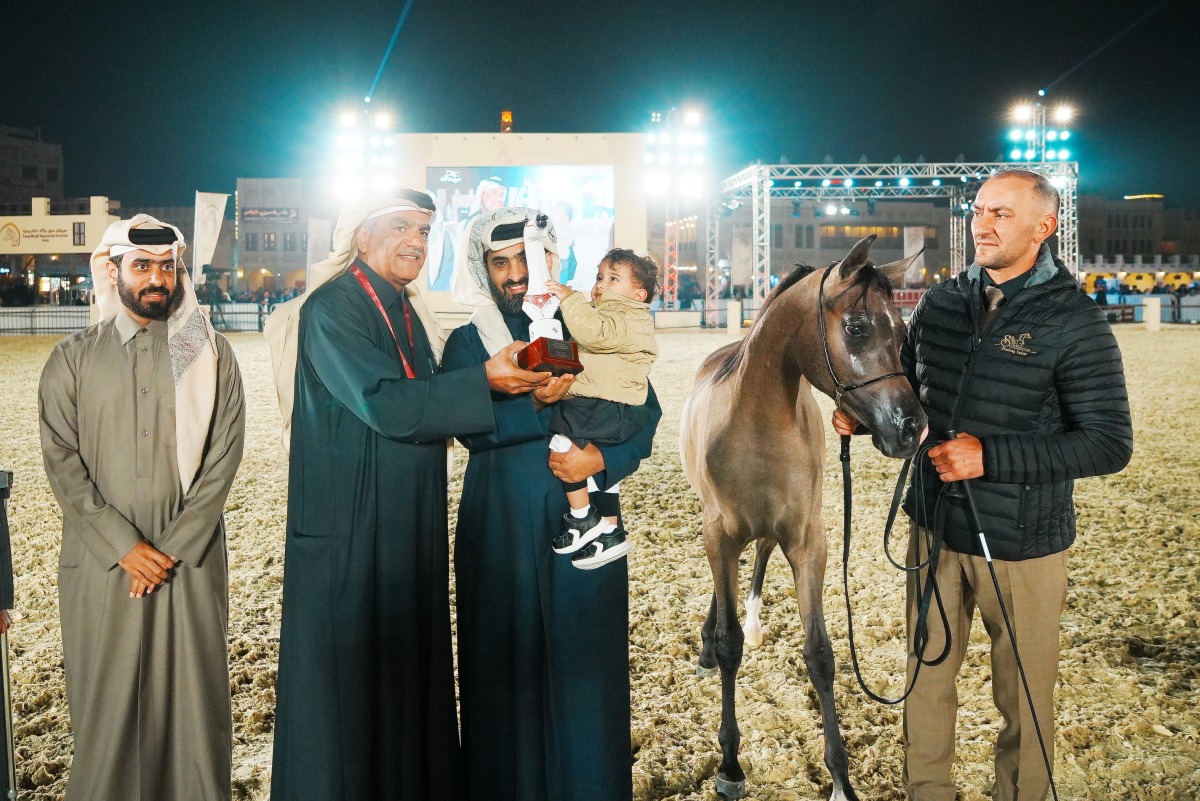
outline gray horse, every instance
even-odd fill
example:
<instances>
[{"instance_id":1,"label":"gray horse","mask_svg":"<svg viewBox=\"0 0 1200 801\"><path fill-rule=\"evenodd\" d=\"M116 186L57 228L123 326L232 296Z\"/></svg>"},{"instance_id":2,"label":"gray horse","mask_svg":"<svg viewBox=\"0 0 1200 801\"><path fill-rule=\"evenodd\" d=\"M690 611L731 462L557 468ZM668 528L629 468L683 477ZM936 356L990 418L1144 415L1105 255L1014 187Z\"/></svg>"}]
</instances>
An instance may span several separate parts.
<instances>
[{"instance_id":1,"label":"gray horse","mask_svg":"<svg viewBox=\"0 0 1200 801\"><path fill-rule=\"evenodd\" d=\"M745 639L755 645L762 640L758 617L763 572L771 552L778 544L792 568L805 634L803 657L820 702L825 740L824 758L833 780L832 801L855 801L857 797L848 779L848 762L834 703L834 660L824 620L821 594L828 549L821 519L823 465L825 456L824 421L810 388L817 387L870 429L874 445L887 456L905 458L914 454L926 427L926 416L899 366L899 349L905 327L892 302L891 283L901 278L916 256L876 267L867 260L874 235L858 242L841 262L821 271L798 267L771 292L746 338L712 353L700 367L679 428L683 469L703 508L703 539L714 581L714 592L702 635L699 674L710 675L719 665L722 685L722 719L719 736L723 757L716 780L717 794L731 801L745 795L745 775L738 761L740 735L735 716L735 684ZM754 583L746 604L749 621L746 633L737 625L736 594L739 555L751 541L757 541Z\"/></svg>"}]
</instances>

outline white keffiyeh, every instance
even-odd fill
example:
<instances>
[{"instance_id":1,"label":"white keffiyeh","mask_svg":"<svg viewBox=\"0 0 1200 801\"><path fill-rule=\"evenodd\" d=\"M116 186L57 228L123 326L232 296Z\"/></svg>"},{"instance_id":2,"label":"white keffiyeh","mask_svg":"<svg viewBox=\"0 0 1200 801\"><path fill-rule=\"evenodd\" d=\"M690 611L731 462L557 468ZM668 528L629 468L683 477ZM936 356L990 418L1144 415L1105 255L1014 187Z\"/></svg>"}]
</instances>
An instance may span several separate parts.
<instances>
[{"instance_id":1,"label":"white keffiyeh","mask_svg":"<svg viewBox=\"0 0 1200 801\"><path fill-rule=\"evenodd\" d=\"M276 389L283 423L282 440L285 450L290 450L290 439L298 345L299 316L301 307L314 290L348 270L358 255L355 233L368 219L399 211L419 211L433 216L433 201L424 193L405 188L395 197L372 194L364 194L344 207L334 231L332 255L328 258L312 265L305 293L277 307L264 324L264 333L270 345ZM416 287L410 283L405 289L406 298L417 315L425 331L436 361L440 362L445 336L435 316Z\"/></svg>"},{"instance_id":2,"label":"white keffiyeh","mask_svg":"<svg viewBox=\"0 0 1200 801\"><path fill-rule=\"evenodd\" d=\"M186 245L179 229L145 214L139 214L130 219L113 223L106 231L90 262L100 320L109 320L124 309L117 288L108 275L107 261L118 261L126 253L136 250L158 255L172 253L177 260L176 281L182 285L182 303L168 318L168 344L175 388L176 447L178 468L183 491L188 491L198 473L208 440L215 405L217 382L217 357L215 333L207 317L200 309L191 280L178 257ZM130 240L130 229L170 231L174 233L174 243L165 245L134 244Z\"/></svg>"},{"instance_id":3,"label":"white keffiyeh","mask_svg":"<svg viewBox=\"0 0 1200 801\"><path fill-rule=\"evenodd\" d=\"M492 284L485 258L486 252L500 250L523 241L523 236L496 239L494 235L497 228L515 223L523 224L543 213L535 209L523 207L506 207L477 215L465 230L456 268L453 298L456 303L475 309L469 322L475 325L488 354L493 356L513 341L492 293ZM548 253L558 254L556 235L552 223L539 230L539 240ZM551 272L557 272L557 264L553 264Z\"/></svg>"}]
</instances>

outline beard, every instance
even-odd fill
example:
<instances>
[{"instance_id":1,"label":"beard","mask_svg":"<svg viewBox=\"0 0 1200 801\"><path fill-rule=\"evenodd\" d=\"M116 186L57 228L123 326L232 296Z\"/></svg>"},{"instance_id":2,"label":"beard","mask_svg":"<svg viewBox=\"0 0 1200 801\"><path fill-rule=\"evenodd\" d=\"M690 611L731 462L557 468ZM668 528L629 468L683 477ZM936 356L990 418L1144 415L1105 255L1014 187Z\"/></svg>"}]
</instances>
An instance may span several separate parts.
<instances>
[{"instance_id":1,"label":"beard","mask_svg":"<svg viewBox=\"0 0 1200 801\"><path fill-rule=\"evenodd\" d=\"M525 296L525 292L518 295L510 295L507 291L507 287L514 284L507 284L503 287L498 287L492 282L490 286L492 297L500 311L505 314L518 314L522 312L522 304Z\"/></svg>"},{"instance_id":2,"label":"beard","mask_svg":"<svg viewBox=\"0 0 1200 801\"><path fill-rule=\"evenodd\" d=\"M117 286L118 294L124 306L139 317L150 320L162 321L168 319L171 314L179 308L183 300L183 280L177 280L174 289L168 293L165 289L146 288L135 294L125 282L119 269L117 275Z\"/></svg>"}]
</instances>

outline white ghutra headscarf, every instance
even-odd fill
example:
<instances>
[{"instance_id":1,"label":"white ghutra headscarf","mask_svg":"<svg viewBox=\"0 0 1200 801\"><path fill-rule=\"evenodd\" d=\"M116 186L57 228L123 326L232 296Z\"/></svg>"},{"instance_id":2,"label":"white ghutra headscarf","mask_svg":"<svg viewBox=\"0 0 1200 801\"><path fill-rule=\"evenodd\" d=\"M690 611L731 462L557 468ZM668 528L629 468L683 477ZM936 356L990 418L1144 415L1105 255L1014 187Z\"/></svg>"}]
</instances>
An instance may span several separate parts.
<instances>
[{"instance_id":1,"label":"white ghutra headscarf","mask_svg":"<svg viewBox=\"0 0 1200 801\"><path fill-rule=\"evenodd\" d=\"M100 320L109 320L122 311L123 305L116 286L109 277L106 263L111 260L119 265L122 256L132 251L143 251L159 256L171 253L176 260L176 280L182 287L182 303L168 318L168 345L175 389L176 447L179 476L185 494L196 478L208 442L216 396L217 378L216 335L206 314L201 311L190 277L179 258L186 245L179 229L145 214L139 214L130 219L113 223L106 231L90 262L93 283Z\"/></svg>"},{"instance_id":2,"label":"white ghutra headscarf","mask_svg":"<svg viewBox=\"0 0 1200 801\"><path fill-rule=\"evenodd\" d=\"M435 212L433 200L424 192L402 186L395 196L364 194L344 207L334 230L333 250L329 258L312 265L305 293L276 307L264 324L264 333L270 346L275 382L283 426L282 439L285 451L290 450L290 436L295 386L295 374L298 355L298 333L300 308L314 290L345 272L359 255L355 237L356 232L367 220L400 211L416 211L428 214L431 222ZM410 283L405 289L406 298L417 315L427 336L436 361L440 361L446 337L435 316L414 284Z\"/></svg>"},{"instance_id":3,"label":"white ghutra headscarf","mask_svg":"<svg viewBox=\"0 0 1200 801\"><path fill-rule=\"evenodd\" d=\"M475 309L469 322L475 324L488 355L495 355L513 341L492 293L492 284L485 258L487 251L500 250L524 241L527 234L533 231L547 252L558 255L557 238L552 222L540 229L524 224L543 214L539 210L525 207L506 207L477 215L464 233L455 274L453 300L457 303Z\"/></svg>"}]
</instances>

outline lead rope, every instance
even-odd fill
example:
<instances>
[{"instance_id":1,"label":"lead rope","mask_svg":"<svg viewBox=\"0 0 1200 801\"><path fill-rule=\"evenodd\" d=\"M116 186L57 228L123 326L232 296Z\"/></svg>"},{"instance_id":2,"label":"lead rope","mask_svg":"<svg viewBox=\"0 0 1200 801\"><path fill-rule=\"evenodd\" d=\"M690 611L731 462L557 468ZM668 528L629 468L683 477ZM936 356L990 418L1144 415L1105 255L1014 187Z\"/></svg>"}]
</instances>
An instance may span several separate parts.
<instances>
[{"instance_id":1,"label":"lead rope","mask_svg":"<svg viewBox=\"0 0 1200 801\"><path fill-rule=\"evenodd\" d=\"M888 705L900 703L910 695L923 665L935 666L945 660L950 650L951 638L947 616L936 582L935 575L942 545L945 522L944 494L951 485L944 485L934 508L934 527L925 527L931 534L930 552L927 560L921 563L919 541L916 546L916 565L909 567L896 561L891 554L889 547L890 535L897 515L909 469L914 458L918 460L918 466L914 473L914 483L923 486L923 467L925 453L936 443L921 447L915 456L904 461L894 492L884 534L884 550L890 563L904 572L915 572L929 567L928 581L922 586L918 571L917 586L921 597L913 638L913 651L917 661L911 681L899 698L889 699L874 692L867 686L860 670L854 638L848 572L852 510L852 488L850 462L850 436L842 435L840 456L843 481L843 581L847 613L847 628L853 667L857 682L866 695L876 701ZM1059 801L1052 767L1011 622L975 504L969 479L957 483L963 490L984 554L1016 662L1054 800ZM931 594L935 598L944 629L946 641L942 653L932 660L925 660L924 651L928 644L927 618ZM913 514L928 523L923 493L918 491L914 498L916 507Z\"/></svg>"},{"instance_id":2,"label":"lead rope","mask_svg":"<svg viewBox=\"0 0 1200 801\"><path fill-rule=\"evenodd\" d=\"M894 705L903 701L910 695L923 665L936 666L948 657L951 645L951 636L947 615L934 578L942 544L941 526L935 526L928 559L921 563L918 544L917 563L914 567L898 564L887 549L891 531L899 508L912 459L905 460L895 488L884 535L884 548L890 562L903 571L917 573L917 587L920 598L914 633L914 654L918 660L912 678L902 694L896 698L888 698L876 693L867 686L859 664L853 629L853 616L849 585L850 540L852 517L852 481L850 463L850 436L842 436L840 459L842 467L843 488L843 583L847 614L847 628L853 669L859 686L869 698L886 705ZM924 653L929 641L927 620L930 607L935 599L945 635L945 642L942 652L935 658L927 660ZM919 573L926 566L930 567L927 580L922 584ZM931 445L920 449L914 458L921 459Z\"/></svg>"},{"instance_id":3,"label":"lead rope","mask_svg":"<svg viewBox=\"0 0 1200 801\"><path fill-rule=\"evenodd\" d=\"M1011 623L990 552L980 521L969 479L959 482L964 492L973 521L975 525L999 604L1007 633L1014 652L1014 657L1019 673L1041 752L1054 800L1059 801L1051 763L1048 754L1040 724L1037 716L1028 682L1018 648L1015 633Z\"/></svg>"}]
</instances>

